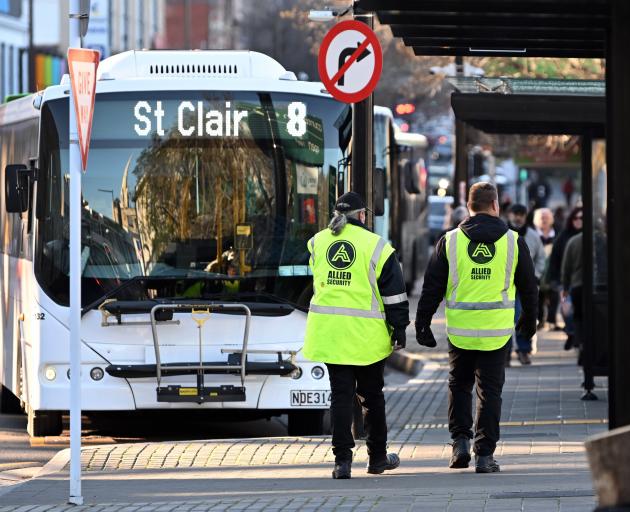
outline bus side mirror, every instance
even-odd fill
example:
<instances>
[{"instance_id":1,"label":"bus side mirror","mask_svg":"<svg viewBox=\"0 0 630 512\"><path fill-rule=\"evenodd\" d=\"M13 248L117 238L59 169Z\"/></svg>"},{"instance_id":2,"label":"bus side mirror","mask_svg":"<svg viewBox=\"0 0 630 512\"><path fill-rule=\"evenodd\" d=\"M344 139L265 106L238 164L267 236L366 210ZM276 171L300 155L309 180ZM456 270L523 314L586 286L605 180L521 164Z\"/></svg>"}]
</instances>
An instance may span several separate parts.
<instances>
[{"instance_id":1,"label":"bus side mirror","mask_svg":"<svg viewBox=\"0 0 630 512\"><path fill-rule=\"evenodd\" d=\"M345 193L345 171L341 168L337 171L336 176L336 197L338 197Z\"/></svg>"},{"instance_id":2,"label":"bus side mirror","mask_svg":"<svg viewBox=\"0 0 630 512\"><path fill-rule=\"evenodd\" d=\"M385 171L383 168L375 168L373 175L373 211L375 216L384 216L385 208L386 178Z\"/></svg>"},{"instance_id":3,"label":"bus side mirror","mask_svg":"<svg viewBox=\"0 0 630 512\"><path fill-rule=\"evenodd\" d=\"M28 210L29 203L29 171L26 165L20 164L13 164L5 166L5 208L8 213L22 213Z\"/></svg>"}]
</instances>

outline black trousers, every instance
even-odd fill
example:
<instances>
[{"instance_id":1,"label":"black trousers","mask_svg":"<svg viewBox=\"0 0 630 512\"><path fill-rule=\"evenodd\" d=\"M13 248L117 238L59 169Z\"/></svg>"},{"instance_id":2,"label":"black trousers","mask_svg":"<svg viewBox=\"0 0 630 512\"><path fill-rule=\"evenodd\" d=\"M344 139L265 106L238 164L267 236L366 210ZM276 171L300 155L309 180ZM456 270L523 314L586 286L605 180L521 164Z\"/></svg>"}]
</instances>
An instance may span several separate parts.
<instances>
[{"instance_id":1,"label":"black trousers","mask_svg":"<svg viewBox=\"0 0 630 512\"><path fill-rule=\"evenodd\" d=\"M502 401L501 395L505 379L505 361L509 343L497 350L491 351L464 350L456 347L449 342L449 361L450 365L448 406L449 420L449 429L452 439L463 436L473 440L472 389L476 384L477 402L474 442L473 448L476 455L489 455L493 454L500 435L499 425Z\"/></svg>"},{"instance_id":2,"label":"black trousers","mask_svg":"<svg viewBox=\"0 0 630 512\"><path fill-rule=\"evenodd\" d=\"M538 314L538 319L541 323L546 320L548 323L555 324L560 301L560 295L558 291L552 289L542 290L539 291ZM547 306L546 315L545 314L545 305Z\"/></svg>"},{"instance_id":3,"label":"black trousers","mask_svg":"<svg viewBox=\"0 0 630 512\"><path fill-rule=\"evenodd\" d=\"M355 393L358 397L363 408L364 416L364 425L367 436L367 448L370 459L376 460L383 458L386 454L387 430L383 389L384 383L384 360L365 366L327 364L330 380L332 397L331 402L332 434L333 453L337 462L352 460L352 449L355 445L352 433L352 428Z\"/></svg>"}]
</instances>

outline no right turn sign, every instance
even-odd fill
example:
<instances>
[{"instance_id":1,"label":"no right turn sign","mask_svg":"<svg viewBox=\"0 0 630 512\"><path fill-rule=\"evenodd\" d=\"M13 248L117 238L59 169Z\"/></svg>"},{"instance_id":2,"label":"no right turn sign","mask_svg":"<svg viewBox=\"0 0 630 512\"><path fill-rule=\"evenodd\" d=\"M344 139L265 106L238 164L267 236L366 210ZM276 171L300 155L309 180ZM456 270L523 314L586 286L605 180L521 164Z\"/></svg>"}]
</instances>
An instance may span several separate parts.
<instances>
[{"instance_id":1,"label":"no right turn sign","mask_svg":"<svg viewBox=\"0 0 630 512\"><path fill-rule=\"evenodd\" d=\"M349 20L338 23L325 36L319 51L318 66L320 77L326 88L334 98L347 103L353 103L363 100L373 91L377 84L382 70L382 51L375 33L366 25L358 21Z\"/></svg>"}]
</instances>

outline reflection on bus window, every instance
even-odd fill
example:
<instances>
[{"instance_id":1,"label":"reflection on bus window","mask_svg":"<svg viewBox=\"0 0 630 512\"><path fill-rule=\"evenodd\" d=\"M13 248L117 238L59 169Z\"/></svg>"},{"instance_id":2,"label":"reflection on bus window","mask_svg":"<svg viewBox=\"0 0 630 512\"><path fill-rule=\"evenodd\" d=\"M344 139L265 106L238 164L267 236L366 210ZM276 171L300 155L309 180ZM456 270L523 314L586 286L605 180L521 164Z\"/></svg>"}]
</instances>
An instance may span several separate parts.
<instances>
[{"instance_id":1,"label":"reflection on bus window","mask_svg":"<svg viewBox=\"0 0 630 512\"><path fill-rule=\"evenodd\" d=\"M297 95L247 92L147 92L99 95L96 102L88 171L83 179L82 273L84 304L91 302L126 279L139 275L189 278L215 276L225 281L238 276L240 290L265 291L295 302L309 285L307 240L328 223L334 203L330 188L337 178L338 165L347 157L347 140L340 131L347 128L350 113L347 106L325 98L298 96L306 111L303 136L296 137L286 128L291 121L288 110ZM68 304L68 246L67 99L45 103L42 112L42 142L37 214L40 220L35 256L36 275L42 286L59 303ZM229 104L243 114L238 125L238 135L209 136L183 135L181 126L197 126L197 112L187 111L178 119L178 107L184 99L194 105L201 103L206 111ZM134 108L141 101L154 105L158 100L164 112L160 128L153 122L152 131L139 136ZM223 284L203 284L185 289L187 294L217 293ZM236 235L240 225L249 235ZM292 279L293 286L282 285L285 279ZM305 285L295 286L296 278Z\"/></svg>"}]
</instances>

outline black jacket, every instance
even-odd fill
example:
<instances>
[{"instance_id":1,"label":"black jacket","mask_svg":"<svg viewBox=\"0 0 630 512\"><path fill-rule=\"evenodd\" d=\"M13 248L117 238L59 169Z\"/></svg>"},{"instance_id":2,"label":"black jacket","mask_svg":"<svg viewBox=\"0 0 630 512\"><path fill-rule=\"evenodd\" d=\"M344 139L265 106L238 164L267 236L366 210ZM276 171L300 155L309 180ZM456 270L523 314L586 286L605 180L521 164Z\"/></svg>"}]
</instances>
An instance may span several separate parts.
<instances>
[{"instance_id":1,"label":"black jacket","mask_svg":"<svg viewBox=\"0 0 630 512\"><path fill-rule=\"evenodd\" d=\"M562 262L567 243L574 236L580 232L580 231L573 228L567 228L560 233L554 241L549 261L548 272L547 276L549 282L553 285L559 285L561 281L561 272Z\"/></svg>"},{"instance_id":2,"label":"black jacket","mask_svg":"<svg viewBox=\"0 0 630 512\"><path fill-rule=\"evenodd\" d=\"M387 259L377 281L377 285L381 296L392 296L406 293L406 288L402 271L395 252ZM393 304L385 304L384 307L386 318L386 322L395 329L405 329L409 323L409 301L404 301ZM367 229L360 221L349 218L348 223Z\"/></svg>"},{"instance_id":3,"label":"black jacket","mask_svg":"<svg viewBox=\"0 0 630 512\"><path fill-rule=\"evenodd\" d=\"M446 253L446 240L443 236L437 244L425 274L422 292L419 302L416 318L416 324L420 326L428 326L446 292L449 270L448 261ZM523 238L518 236L518 257L514 280L522 305L522 315L526 318L535 319L537 314L538 300L538 289L533 264L528 247ZM469 239L479 242L495 242L507 232L508 226L499 218L484 214L477 214L461 223L459 227Z\"/></svg>"}]
</instances>

